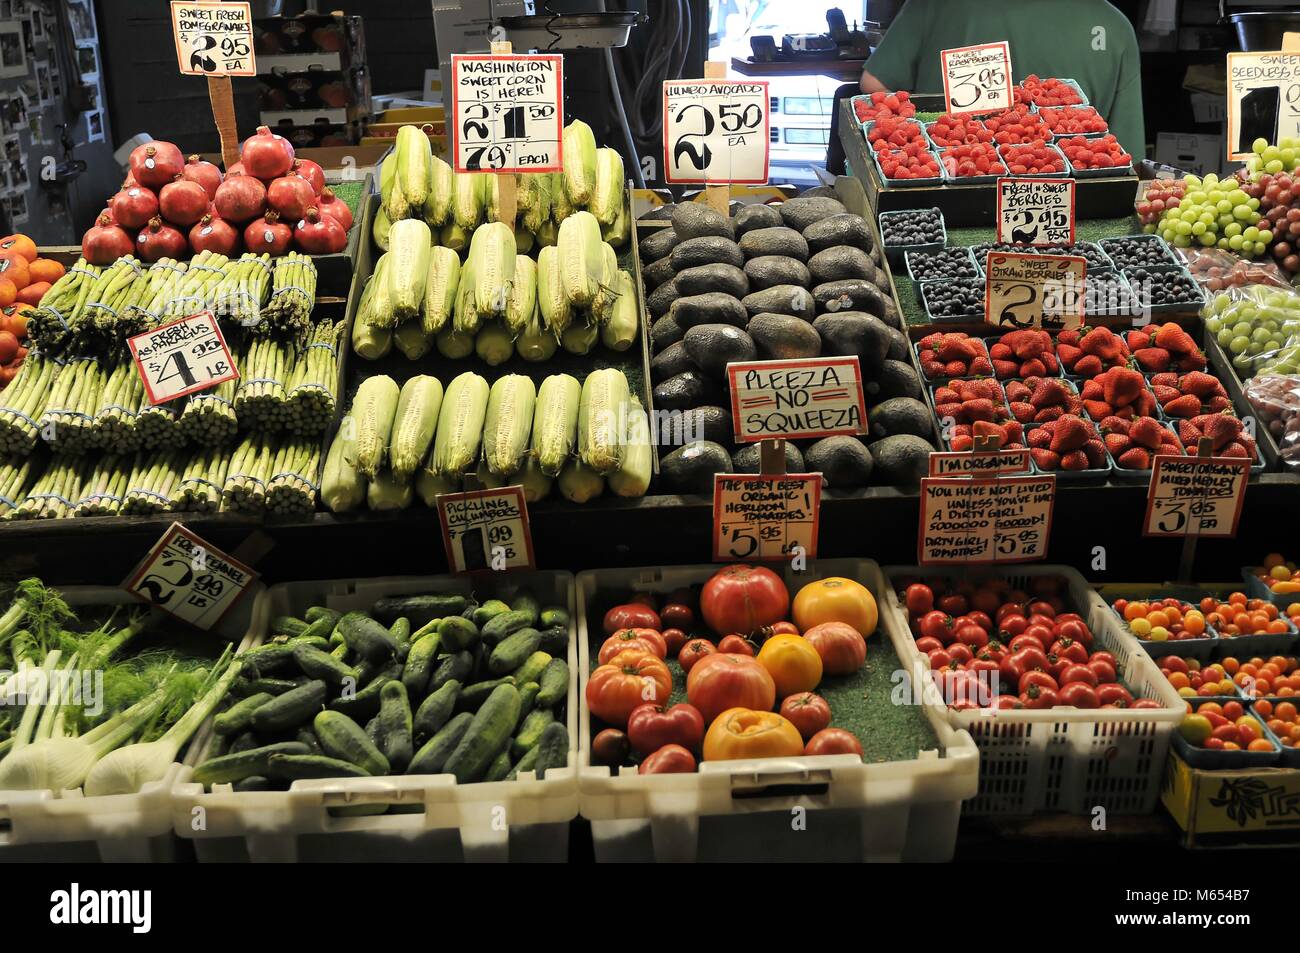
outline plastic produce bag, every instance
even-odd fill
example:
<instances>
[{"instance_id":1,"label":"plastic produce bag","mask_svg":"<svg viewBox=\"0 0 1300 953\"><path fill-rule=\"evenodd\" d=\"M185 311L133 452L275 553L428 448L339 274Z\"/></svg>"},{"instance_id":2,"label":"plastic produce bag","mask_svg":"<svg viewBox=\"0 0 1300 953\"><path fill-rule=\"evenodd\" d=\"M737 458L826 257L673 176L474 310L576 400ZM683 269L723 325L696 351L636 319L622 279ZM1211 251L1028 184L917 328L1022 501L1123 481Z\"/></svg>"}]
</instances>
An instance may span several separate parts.
<instances>
[{"instance_id":1,"label":"plastic produce bag","mask_svg":"<svg viewBox=\"0 0 1300 953\"><path fill-rule=\"evenodd\" d=\"M1235 371L1243 381L1261 374L1300 374L1300 295L1291 290L1264 285L1247 285L1227 289L1210 297L1202 311L1208 333L1213 336L1232 362Z\"/></svg>"},{"instance_id":2,"label":"plastic produce bag","mask_svg":"<svg viewBox=\"0 0 1300 953\"><path fill-rule=\"evenodd\" d=\"M1173 249L1175 254L1185 263L1195 280L1210 292L1217 292L1233 287L1256 285L1288 289L1290 284L1280 268L1272 262L1242 260L1230 252L1219 248L1189 247Z\"/></svg>"},{"instance_id":3,"label":"plastic produce bag","mask_svg":"<svg viewBox=\"0 0 1300 953\"><path fill-rule=\"evenodd\" d=\"M1267 429L1279 446L1280 457L1287 469L1300 472L1300 376L1293 375L1271 376L1256 377L1246 385L1244 393L1256 415L1259 427Z\"/></svg>"}]
</instances>

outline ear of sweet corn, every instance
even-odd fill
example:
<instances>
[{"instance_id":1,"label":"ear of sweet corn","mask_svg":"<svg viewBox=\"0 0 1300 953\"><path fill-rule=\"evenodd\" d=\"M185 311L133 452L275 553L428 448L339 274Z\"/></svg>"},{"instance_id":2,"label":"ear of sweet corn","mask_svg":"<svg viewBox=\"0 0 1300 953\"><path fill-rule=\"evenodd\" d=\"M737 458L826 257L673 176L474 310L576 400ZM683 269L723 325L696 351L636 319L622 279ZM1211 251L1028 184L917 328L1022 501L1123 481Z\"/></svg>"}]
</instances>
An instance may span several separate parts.
<instances>
[{"instance_id":1,"label":"ear of sweet corn","mask_svg":"<svg viewBox=\"0 0 1300 953\"><path fill-rule=\"evenodd\" d=\"M605 481L601 476L587 467L578 458L572 458L565 466L559 475L557 482L563 496L571 502L581 504L603 495Z\"/></svg>"},{"instance_id":2,"label":"ear of sweet corn","mask_svg":"<svg viewBox=\"0 0 1300 953\"><path fill-rule=\"evenodd\" d=\"M539 309L535 308L533 314L515 341L516 349L522 359L532 362L542 362L550 359L559 347L559 343L555 334L544 327L541 318Z\"/></svg>"},{"instance_id":3,"label":"ear of sweet corn","mask_svg":"<svg viewBox=\"0 0 1300 953\"><path fill-rule=\"evenodd\" d=\"M431 508L437 506L437 496L447 493L458 492L461 484L459 478L447 477L434 473L426 467L421 467L418 472L414 484L415 491L426 505Z\"/></svg>"},{"instance_id":4,"label":"ear of sweet corn","mask_svg":"<svg viewBox=\"0 0 1300 953\"><path fill-rule=\"evenodd\" d=\"M454 305L452 326L454 330L462 334L472 335L477 332L482 322L475 301L475 283L473 267L473 259L471 256L462 266Z\"/></svg>"},{"instance_id":5,"label":"ear of sweet corn","mask_svg":"<svg viewBox=\"0 0 1300 953\"><path fill-rule=\"evenodd\" d=\"M394 222L422 213L424 204L429 194L431 177L430 168L432 159L431 144L428 137L417 127L409 125L399 127L395 142L394 153L389 159L395 163L395 171L391 190L385 204L388 217Z\"/></svg>"},{"instance_id":6,"label":"ear of sweet corn","mask_svg":"<svg viewBox=\"0 0 1300 953\"><path fill-rule=\"evenodd\" d=\"M550 220L552 199L552 175L548 173L522 174L519 198L519 206L523 212L521 224L526 231L535 235L541 228L542 224Z\"/></svg>"},{"instance_id":7,"label":"ear of sweet corn","mask_svg":"<svg viewBox=\"0 0 1300 953\"><path fill-rule=\"evenodd\" d=\"M596 150L595 180L592 199L589 206L590 210L603 225L612 225L624 203L624 195L625 185L623 160L619 152L613 148L603 147Z\"/></svg>"},{"instance_id":8,"label":"ear of sweet corn","mask_svg":"<svg viewBox=\"0 0 1300 953\"><path fill-rule=\"evenodd\" d=\"M330 446L326 459L321 485L321 500L331 512L337 513L355 510L366 500L366 480L349 460L355 460L354 440L349 439L349 434L354 431L355 423L348 417L343 421ZM353 442L353 449L349 452L345 446Z\"/></svg>"},{"instance_id":9,"label":"ear of sweet corn","mask_svg":"<svg viewBox=\"0 0 1300 953\"><path fill-rule=\"evenodd\" d=\"M519 469L528 450L536 399L536 389L531 379L525 376L510 374L500 378L491 386L483 434L483 457L489 471L500 476L505 476Z\"/></svg>"},{"instance_id":10,"label":"ear of sweet corn","mask_svg":"<svg viewBox=\"0 0 1300 953\"><path fill-rule=\"evenodd\" d=\"M401 388L393 428L389 458L389 467L400 482L407 482L428 454L433 442L443 399L443 387L437 379L428 375L418 375L409 379Z\"/></svg>"},{"instance_id":11,"label":"ear of sweet corn","mask_svg":"<svg viewBox=\"0 0 1300 953\"><path fill-rule=\"evenodd\" d=\"M435 246L430 249L429 275L426 281L422 320L425 333L435 334L443 329L451 318L454 310L461 271L460 259L456 252L446 247Z\"/></svg>"},{"instance_id":12,"label":"ear of sweet corn","mask_svg":"<svg viewBox=\"0 0 1300 953\"><path fill-rule=\"evenodd\" d=\"M643 497L648 490L652 474L652 454L647 413L634 395L629 402L626 451L620 468L609 474L607 480L610 489L617 495L623 497Z\"/></svg>"},{"instance_id":13,"label":"ear of sweet corn","mask_svg":"<svg viewBox=\"0 0 1300 953\"><path fill-rule=\"evenodd\" d=\"M468 248L470 240L470 231L456 223L450 221L441 228L439 235L439 244L459 254Z\"/></svg>"},{"instance_id":14,"label":"ear of sweet corn","mask_svg":"<svg viewBox=\"0 0 1300 953\"><path fill-rule=\"evenodd\" d=\"M625 202L619 205L618 211L612 224L602 226L601 230L602 238L615 249L621 248L627 243L629 236L629 223L630 215Z\"/></svg>"},{"instance_id":15,"label":"ear of sweet corn","mask_svg":"<svg viewBox=\"0 0 1300 953\"><path fill-rule=\"evenodd\" d=\"M592 304L592 313L598 322L604 324L611 318L613 309L619 295L619 267L616 253L608 243L602 241L600 246L602 265L602 272L595 297Z\"/></svg>"},{"instance_id":16,"label":"ear of sweet corn","mask_svg":"<svg viewBox=\"0 0 1300 953\"><path fill-rule=\"evenodd\" d=\"M504 317L505 325L513 334L521 334L535 313L537 305L537 266L535 261L526 255L517 255L515 265L513 281Z\"/></svg>"},{"instance_id":17,"label":"ear of sweet corn","mask_svg":"<svg viewBox=\"0 0 1300 953\"><path fill-rule=\"evenodd\" d=\"M499 318L484 323L475 336L474 349L479 358L490 366L498 366L511 358L514 353L514 337Z\"/></svg>"},{"instance_id":18,"label":"ear of sweet corn","mask_svg":"<svg viewBox=\"0 0 1300 953\"><path fill-rule=\"evenodd\" d=\"M451 216L454 223L467 231L471 231L482 221L484 210L484 184L480 182L483 174L458 173L453 175Z\"/></svg>"},{"instance_id":19,"label":"ear of sweet corn","mask_svg":"<svg viewBox=\"0 0 1300 953\"><path fill-rule=\"evenodd\" d=\"M587 321L585 317L570 324L560 336L560 343L564 350L569 353L581 356L588 354L595 345L600 336L600 327L597 323Z\"/></svg>"},{"instance_id":20,"label":"ear of sweet corn","mask_svg":"<svg viewBox=\"0 0 1300 953\"><path fill-rule=\"evenodd\" d=\"M587 308L591 306L598 291L605 267L599 224L591 213L577 210L560 225L557 245L564 291L571 305L576 308Z\"/></svg>"},{"instance_id":21,"label":"ear of sweet corn","mask_svg":"<svg viewBox=\"0 0 1300 953\"><path fill-rule=\"evenodd\" d=\"M373 480L385 462L400 393L398 386L392 378L385 375L375 375L364 379L357 390L350 414L356 427L356 467L368 480Z\"/></svg>"},{"instance_id":22,"label":"ear of sweet corn","mask_svg":"<svg viewBox=\"0 0 1300 953\"><path fill-rule=\"evenodd\" d=\"M430 264L432 236L428 225L420 219L406 219L393 224L389 234L390 251L385 254L390 260L387 281L394 324L418 316L423 303Z\"/></svg>"},{"instance_id":23,"label":"ear of sweet corn","mask_svg":"<svg viewBox=\"0 0 1300 953\"><path fill-rule=\"evenodd\" d=\"M572 321L572 308L564 290L559 249L555 246L546 246L540 250L537 261L537 298L539 311L546 328L556 335L562 334Z\"/></svg>"},{"instance_id":24,"label":"ear of sweet corn","mask_svg":"<svg viewBox=\"0 0 1300 953\"><path fill-rule=\"evenodd\" d=\"M583 383L578 422L578 440L579 456L583 463L596 473L604 475L618 469L622 464L625 453L624 437L631 394L626 378L619 369L605 368L591 372Z\"/></svg>"},{"instance_id":25,"label":"ear of sweet corn","mask_svg":"<svg viewBox=\"0 0 1300 953\"><path fill-rule=\"evenodd\" d=\"M563 172L568 194L574 206L586 206L592 199L596 182L596 145L593 132L586 123L575 119L565 126L563 133Z\"/></svg>"},{"instance_id":26,"label":"ear of sweet corn","mask_svg":"<svg viewBox=\"0 0 1300 953\"><path fill-rule=\"evenodd\" d=\"M426 333L419 319L413 319L400 324L392 333L392 342L403 355L409 360L417 360L426 355L433 346L433 335Z\"/></svg>"},{"instance_id":27,"label":"ear of sweet corn","mask_svg":"<svg viewBox=\"0 0 1300 953\"><path fill-rule=\"evenodd\" d=\"M435 345L439 353L447 359L456 360L462 359L474 353L475 343L475 333L459 331L451 325L447 325L435 336Z\"/></svg>"},{"instance_id":28,"label":"ear of sweet corn","mask_svg":"<svg viewBox=\"0 0 1300 953\"><path fill-rule=\"evenodd\" d=\"M405 199L400 199L394 195L399 189L397 172L398 162L397 152L395 151L388 155L381 164L380 173L380 189L381 201L380 208L384 213L386 220L390 223L397 219L390 210L404 203Z\"/></svg>"},{"instance_id":29,"label":"ear of sweet corn","mask_svg":"<svg viewBox=\"0 0 1300 953\"><path fill-rule=\"evenodd\" d=\"M613 351L624 351L631 347L636 340L639 330L638 310L633 280L628 272L621 270L617 273L617 289L618 295L611 308L609 320L600 329L602 343Z\"/></svg>"},{"instance_id":30,"label":"ear of sweet corn","mask_svg":"<svg viewBox=\"0 0 1300 953\"><path fill-rule=\"evenodd\" d=\"M439 157L431 155L429 192L423 205L422 214L425 222L432 228L441 227L450 220L452 201L452 188L454 172L449 164Z\"/></svg>"},{"instance_id":31,"label":"ear of sweet corn","mask_svg":"<svg viewBox=\"0 0 1300 953\"><path fill-rule=\"evenodd\" d=\"M408 509L415 495L411 480L400 480L390 471L382 471L367 487L366 501L369 509L375 511L392 511Z\"/></svg>"},{"instance_id":32,"label":"ear of sweet corn","mask_svg":"<svg viewBox=\"0 0 1300 953\"><path fill-rule=\"evenodd\" d=\"M550 476L557 476L575 449L582 388L575 378L567 374L550 375L544 380L538 393L532 424L532 453L543 473Z\"/></svg>"},{"instance_id":33,"label":"ear of sweet corn","mask_svg":"<svg viewBox=\"0 0 1300 953\"><path fill-rule=\"evenodd\" d=\"M379 323L376 313L376 299L381 288L385 288L385 278L387 263L386 256L381 256L375 267L374 273L365 286L355 316L352 333L353 351L366 360L376 360L384 356L391 350L392 342L391 329Z\"/></svg>"},{"instance_id":34,"label":"ear of sweet corn","mask_svg":"<svg viewBox=\"0 0 1300 953\"><path fill-rule=\"evenodd\" d=\"M476 229L471 240L468 265L474 276L474 304L481 318L505 314L513 280L517 256L513 229L501 222L489 222Z\"/></svg>"},{"instance_id":35,"label":"ear of sweet corn","mask_svg":"<svg viewBox=\"0 0 1300 953\"><path fill-rule=\"evenodd\" d=\"M372 221L372 236L377 247L384 251L389 250L389 234L391 227L391 222L381 204L375 211Z\"/></svg>"},{"instance_id":36,"label":"ear of sweet corn","mask_svg":"<svg viewBox=\"0 0 1300 953\"><path fill-rule=\"evenodd\" d=\"M522 485L526 502L532 503L545 498L549 495L553 485L553 478L542 472L535 457L530 454L525 458L524 464L518 471L507 478L506 485Z\"/></svg>"},{"instance_id":37,"label":"ear of sweet corn","mask_svg":"<svg viewBox=\"0 0 1300 953\"><path fill-rule=\"evenodd\" d=\"M434 448L429 468L435 473L444 476L459 476L471 468L478 458L489 395L489 386L484 378L467 371L455 378L446 389L438 419Z\"/></svg>"},{"instance_id":38,"label":"ear of sweet corn","mask_svg":"<svg viewBox=\"0 0 1300 953\"><path fill-rule=\"evenodd\" d=\"M392 265L391 253L384 253L375 264L374 272L367 287L367 291L373 286L369 306L364 316L365 322L376 327L392 329L397 323L394 313L391 296L391 286L389 275Z\"/></svg>"},{"instance_id":39,"label":"ear of sweet corn","mask_svg":"<svg viewBox=\"0 0 1300 953\"><path fill-rule=\"evenodd\" d=\"M551 219L558 226L575 211L575 203L568 189L566 176L561 172L552 174L551 187Z\"/></svg>"}]
</instances>

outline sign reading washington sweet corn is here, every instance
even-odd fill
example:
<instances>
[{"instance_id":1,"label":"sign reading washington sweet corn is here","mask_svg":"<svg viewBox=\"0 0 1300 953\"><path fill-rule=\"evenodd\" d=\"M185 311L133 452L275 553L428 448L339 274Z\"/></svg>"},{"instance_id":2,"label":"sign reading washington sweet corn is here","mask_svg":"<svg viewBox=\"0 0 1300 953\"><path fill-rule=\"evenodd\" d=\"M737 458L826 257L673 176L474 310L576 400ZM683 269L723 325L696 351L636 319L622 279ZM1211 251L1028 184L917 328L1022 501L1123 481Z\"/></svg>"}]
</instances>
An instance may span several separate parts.
<instances>
[{"instance_id":1,"label":"sign reading washington sweet corn is here","mask_svg":"<svg viewBox=\"0 0 1300 953\"><path fill-rule=\"evenodd\" d=\"M453 98L452 155L456 172L538 173L562 171L563 119L563 57L558 55L453 55Z\"/></svg>"}]
</instances>

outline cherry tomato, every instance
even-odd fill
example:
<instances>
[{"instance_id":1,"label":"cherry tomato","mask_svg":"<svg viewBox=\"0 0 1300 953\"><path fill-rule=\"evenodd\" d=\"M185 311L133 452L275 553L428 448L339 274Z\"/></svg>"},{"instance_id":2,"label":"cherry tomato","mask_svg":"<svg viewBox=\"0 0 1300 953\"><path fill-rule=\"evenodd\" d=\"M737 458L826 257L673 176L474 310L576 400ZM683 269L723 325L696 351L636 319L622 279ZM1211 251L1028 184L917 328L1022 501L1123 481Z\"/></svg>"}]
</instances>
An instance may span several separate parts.
<instances>
[{"instance_id":1,"label":"cherry tomato","mask_svg":"<svg viewBox=\"0 0 1300 953\"><path fill-rule=\"evenodd\" d=\"M811 692L804 692L786 697L779 708L779 713L794 725L802 737L806 741L828 726L832 717L829 705L824 698Z\"/></svg>"},{"instance_id":2,"label":"cherry tomato","mask_svg":"<svg viewBox=\"0 0 1300 953\"><path fill-rule=\"evenodd\" d=\"M948 594L937 600L936 604L937 608L945 613L954 617L965 614L968 610L968 602L965 596L958 594Z\"/></svg>"},{"instance_id":3,"label":"cherry tomato","mask_svg":"<svg viewBox=\"0 0 1300 953\"><path fill-rule=\"evenodd\" d=\"M661 621L665 626L688 630L695 624L695 613L688 605L677 603L669 603L664 606L660 614Z\"/></svg>"},{"instance_id":4,"label":"cherry tomato","mask_svg":"<svg viewBox=\"0 0 1300 953\"><path fill-rule=\"evenodd\" d=\"M647 755L670 744L680 745L692 751L699 751L702 745L705 731L704 719L699 709L689 703L679 703L669 707L653 704L645 704L634 709L629 716L626 733L633 750L642 755Z\"/></svg>"},{"instance_id":5,"label":"cherry tomato","mask_svg":"<svg viewBox=\"0 0 1300 953\"><path fill-rule=\"evenodd\" d=\"M910 615L916 617L923 616L934 609L934 593L929 586L918 583L907 587L904 594L904 603Z\"/></svg>"},{"instance_id":6,"label":"cherry tomato","mask_svg":"<svg viewBox=\"0 0 1300 953\"><path fill-rule=\"evenodd\" d=\"M768 627L771 635L789 634L800 635L801 633L798 627L793 623L789 621L779 621Z\"/></svg>"},{"instance_id":7,"label":"cherry tomato","mask_svg":"<svg viewBox=\"0 0 1300 953\"><path fill-rule=\"evenodd\" d=\"M753 643L746 639L743 635L732 633L724 637L718 644L718 653L743 655L753 657L756 653Z\"/></svg>"},{"instance_id":8,"label":"cherry tomato","mask_svg":"<svg viewBox=\"0 0 1300 953\"><path fill-rule=\"evenodd\" d=\"M630 751L630 745L627 735L619 729L610 728L600 731L594 738L592 744L592 759L595 763L612 767L620 766L627 761Z\"/></svg>"},{"instance_id":9,"label":"cherry tomato","mask_svg":"<svg viewBox=\"0 0 1300 953\"><path fill-rule=\"evenodd\" d=\"M1059 691L1059 703L1064 706L1070 706L1082 709L1094 709L1099 707L1100 703L1096 689L1086 682L1076 681L1064 685Z\"/></svg>"},{"instance_id":10,"label":"cherry tomato","mask_svg":"<svg viewBox=\"0 0 1300 953\"><path fill-rule=\"evenodd\" d=\"M686 632L678 628L666 628L661 634L663 637L666 645L667 657L675 659L688 639Z\"/></svg>"},{"instance_id":11,"label":"cherry tomato","mask_svg":"<svg viewBox=\"0 0 1300 953\"><path fill-rule=\"evenodd\" d=\"M1061 678L1062 686L1077 683L1083 683L1095 688L1098 682L1096 673L1086 665L1078 664L1072 664L1063 670Z\"/></svg>"},{"instance_id":12,"label":"cherry tomato","mask_svg":"<svg viewBox=\"0 0 1300 953\"><path fill-rule=\"evenodd\" d=\"M953 617L941 611L936 610L928 613L920 619L922 635L936 638L946 643L953 638Z\"/></svg>"},{"instance_id":13,"label":"cherry tomato","mask_svg":"<svg viewBox=\"0 0 1300 953\"><path fill-rule=\"evenodd\" d=\"M678 744L669 744L659 749L647 757L641 764L638 770L639 774L695 773L697 766L696 759L690 751Z\"/></svg>"},{"instance_id":14,"label":"cherry tomato","mask_svg":"<svg viewBox=\"0 0 1300 953\"><path fill-rule=\"evenodd\" d=\"M927 654L936 649L941 649L945 646L938 638L924 636L915 640L916 648L923 654Z\"/></svg>"},{"instance_id":15,"label":"cherry tomato","mask_svg":"<svg viewBox=\"0 0 1300 953\"><path fill-rule=\"evenodd\" d=\"M678 661L684 671L688 672L700 659L717 653L717 648L710 641L703 639L692 639L685 644L678 653Z\"/></svg>"},{"instance_id":16,"label":"cherry tomato","mask_svg":"<svg viewBox=\"0 0 1300 953\"><path fill-rule=\"evenodd\" d=\"M860 758L863 754L862 747L856 736L847 730L838 728L825 728L814 735L807 743L804 750L804 754L810 756L836 754L857 754Z\"/></svg>"}]
</instances>

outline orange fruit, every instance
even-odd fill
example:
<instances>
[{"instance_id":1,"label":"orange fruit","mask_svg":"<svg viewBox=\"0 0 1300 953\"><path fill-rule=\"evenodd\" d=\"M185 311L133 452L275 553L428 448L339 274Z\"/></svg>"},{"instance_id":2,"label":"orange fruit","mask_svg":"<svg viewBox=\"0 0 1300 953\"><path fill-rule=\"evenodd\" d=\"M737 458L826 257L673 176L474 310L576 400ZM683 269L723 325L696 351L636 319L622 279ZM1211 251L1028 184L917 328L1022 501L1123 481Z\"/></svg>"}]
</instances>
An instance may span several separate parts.
<instances>
[{"instance_id":1,"label":"orange fruit","mask_svg":"<svg viewBox=\"0 0 1300 953\"><path fill-rule=\"evenodd\" d=\"M1286 562L1285 557L1281 554L1274 552L1267 554L1263 561L1263 568L1271 570L1274 566L1282 565Z\"/></svg>"},{"instance_id":2,"label":"orange fruit","mask_svg":"<svg viewBox=\"0 0 1300 953\"><path fill-rule=\"evenodd\" d=\"M6 307L14 303L18 292L16 287L13 282L6 278L0 278L0 307Z\"/></svg>"},{"instance_id":3,"label":"orange fruit","mask_svg":"<svg viewBox=\"0 0 1300 953\"><path fill-rule=\"evenodd\" d=\"M1297 708L1295 704L1290 702L1282 702L1275 707L1273 712L1277 718L1287 722L1292 722L1296 720L1297 714Z\"/></svg>"},{"instance_id":4,"label":"orange fruit","mask_svg":"<svg viewBox=\"0 0 1300 953\"><path fill-rule=\"evenodd\" d=\"M1227 657L1219 663L1227 674L1235 674L1239 667L1240 663L1235 657Z\"/></svg>"},{"instance_id":5,"label":"orange fruit","mask_svg":"<svg viewBox=\"0 0 1300 953\"><path fill-rule=\"evenodd\" d=\"M1259 699L1254 702L1253 708L1256 714L1263 718L1267 718L1272 714L1274 710L1272 702L1266 699Z\"/></svg>"},{"instance_id":6,"label":"orange fruit","mask_svg":"<svg viewBox=\"0 0 1300 953\"><path fill-rule=\"evenodd\" d=\"M1247 603L1248 599L1244 593L1239 591L1235 591L1229 595L1228 602L1233 604L1244 605Z\"/></svg>"},{"instance_id":7,"label":"orange fruit","mask_svg":"<svg viewBox=\"0 0 1300 953\"><path fill-rule=\"evenodd\" d=\"M32 282L47 282L52 284L60 279L66 271L63 265L53 259L37 258L28 265Z\"/></svg>"},{"instance_id":8,"label":"orange fruit","mask_svg":"<svg viewBox=\"0 0 1300 953\"><path fill-rule=\"evenodd\" d=\"M15 288L19 291L26 287L30 280L29 264L27 259L17 252L12 251L5 253L0 253L0 276L7 278L14 284Z\"/></svg>"},{"instance_id":9,"label":"orange fruit","mask_svg":"<svg viewBox=\"0 0 1300 953\"><path fill-rule=\"evenodd\" d=\"M1272 743L1268 740L1261 737L1250 742L1247 747L1247 751L1273 751Z\"/></svg>"},{"instance_id":10,"label":"orange fruit","mask_svg":"<svg viewBox=\"0 0 1300 953\"><path fill-rule=\"evenodd\" d=\"M1167 675L1168 681L1176 688L1190 687L1190 681L1188 677L1185 673L1177 672L1172 672Z\"/></svg>"},{"instance_id":11,"label":"orange fruit","mask_svg":"<svg viewBox=\"0 0 1300 953\"><path fill-rule=\"evenodd\" d=\"M1137 602L1131 602L1125 607L1124 614L1125 621L1131 621L1137 618L1146 616L1146 607L1145 603Z\"/></svg>"},{"instance_id":12,"label":"orange fruit","mask_svg":"<svg viewBox=\"0 0 1300 953\"><path fill-rule=\"evenodd\" d=\"M0 254L11 251L17 252L29 261L34 261L38 255L37 247L33 240L27 236L20 233L16 233L0 238Z\"/></svg>"},{"instance_id":13,"label":"orange fruit","mask_svg":"<svg viewBox=\"0 0 1300 953\"><path fill-rule=\"evenodd\" d=\"M45 294L51 287L51 283L45 281L35 282L30 283L17 294L17 300L22 303L27 304L34 307L39 305L41 300Z\"/></svg>"}]
</instances>

